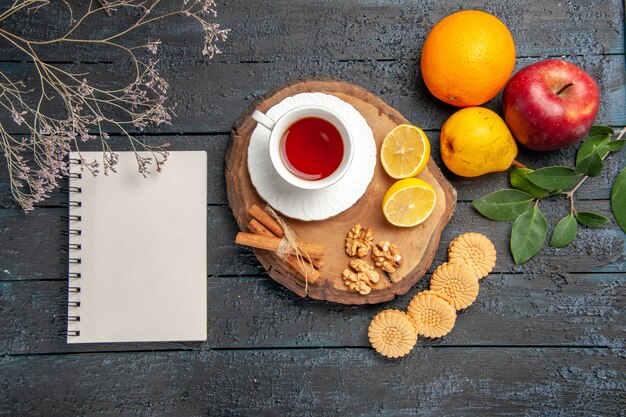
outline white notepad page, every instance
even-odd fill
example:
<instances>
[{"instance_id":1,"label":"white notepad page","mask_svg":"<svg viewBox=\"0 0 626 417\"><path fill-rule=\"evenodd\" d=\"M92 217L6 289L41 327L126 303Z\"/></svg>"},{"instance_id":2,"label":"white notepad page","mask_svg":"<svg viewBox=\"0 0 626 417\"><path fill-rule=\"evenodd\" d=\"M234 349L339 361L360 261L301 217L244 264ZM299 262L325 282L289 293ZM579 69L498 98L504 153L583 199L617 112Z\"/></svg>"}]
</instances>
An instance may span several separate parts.
<instances>
[{"instance_id":1,"label":"white notepad page","mask_svg":"<svg viewBox=\"0 0 626 417\"><path fill-rule=\"evenodd\" d=\"M70 250L68 306L68 343L154 341L192 341L207 340L207 152L171 152L160 173L153 173L144 178L138 171L134 152L116 152L119 158L115 173L103 174L101 152L80 152L85 161L99 160L101 172L95 177L85 169L71 164L72 177L80 173L82 178L70 178L70 201L79 203L70 203L69 231L80 230L80 235L70 234ZM79 159L78 153L71 153L70 158Z\"/></svg>"}]
</instances>

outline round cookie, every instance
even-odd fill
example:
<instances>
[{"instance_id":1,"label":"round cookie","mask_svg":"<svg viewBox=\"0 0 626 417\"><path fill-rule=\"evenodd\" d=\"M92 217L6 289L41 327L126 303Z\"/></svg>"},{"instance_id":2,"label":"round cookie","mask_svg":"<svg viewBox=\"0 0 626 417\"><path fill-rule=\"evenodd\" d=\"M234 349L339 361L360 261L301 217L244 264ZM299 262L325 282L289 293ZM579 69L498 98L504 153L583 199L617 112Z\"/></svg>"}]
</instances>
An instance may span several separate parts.
<instances>
[{"instance_id":1,"label":"round cookie","mask_svg":"<svg viewBox=\"0 0 626 417\"><path fill-rule=\"evenodd\" d=\"M485 236L481 234L472 232L460 235L451 242L448 251L449 262L466 264L471 270L473 274L477 279L481 279L487 276L493 269L496 263L497 254L493 243Z\"/></svg>"},{"instance_id":2,"label":"round cookie","mask_svg":"<svg viewBox=\"0 0 626 417\"><path fill-rule=\"evenodd\" d=\"M376 315L372 320L368 329L368 335L371 345L377 352L386 357L395 358L401 357L409 353L413 348L417 340L417 333L408 315L400 310L384 310Z\"/></svg>"},{"instance_id":3,"label":"round cookie","mask_svg":"<svg viewBox=\"0 0 626 417\"><path fill-rule=\"evenodd\" d=\"M456 316L456 312L455 308L442 298L431 291L424 291L417 294L408 305L408 314L411 318L418 334L426 337L433 338L441 337L449 333L455 324Z\"/></svg>"},{"instance_id":4,"label":"round cookie","mask_svg":"<svg viewBox=\"0 0 626 417\"><path fill-rule=\"evenodd\" d=\"M469 267L461 263L442 263L434 272L430 281L430 289L453 306L457 311L468 307L476 300L479 290L478 278L473 273Z\"/></svg>"}]
</instances>

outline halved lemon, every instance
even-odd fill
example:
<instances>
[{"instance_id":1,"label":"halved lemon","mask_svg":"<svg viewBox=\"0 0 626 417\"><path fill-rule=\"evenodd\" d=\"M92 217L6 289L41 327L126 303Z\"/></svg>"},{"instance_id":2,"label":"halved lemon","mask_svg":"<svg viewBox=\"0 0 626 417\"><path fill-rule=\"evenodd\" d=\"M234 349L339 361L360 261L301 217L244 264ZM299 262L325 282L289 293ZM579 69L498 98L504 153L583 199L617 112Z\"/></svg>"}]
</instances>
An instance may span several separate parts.
<instances>
[{"instance_id":1,"label":"halved lemon","mask_svg":"<svg viewBox=\"0 0 626 417\"><path fill-rule=\"evenodd\" d=\"M420 179L416 178L406 178L398 181L390 187L383 199L382 209L385 216L390 223L396 226L405 227L410 227L418 225L425 221L431 214L436 204L436 195L435 191L431 185Z\"/></svg>"},{"instance_id":2,"label":"halved lemon","mask_svg":"<svg viewBox=\"0 0 626 417\"><path fill-rule=\"evenodd\" d=\"M396 127L390 132L386 136L381 147L380 157L382 165L385 170L392 178L401 179L416 176L424 169L429 159L430 153L430 144L426 135L423 130L413 125L403 124Z\"/></svg>"}]
</instances>

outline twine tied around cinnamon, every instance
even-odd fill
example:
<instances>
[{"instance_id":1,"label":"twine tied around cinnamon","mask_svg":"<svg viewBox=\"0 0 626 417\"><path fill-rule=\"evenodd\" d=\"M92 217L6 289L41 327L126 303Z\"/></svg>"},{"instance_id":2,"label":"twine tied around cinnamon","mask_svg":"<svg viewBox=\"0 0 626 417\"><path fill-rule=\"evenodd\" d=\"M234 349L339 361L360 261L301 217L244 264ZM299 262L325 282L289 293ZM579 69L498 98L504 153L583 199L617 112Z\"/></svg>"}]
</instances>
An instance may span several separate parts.
<instances>
[{"instance_id":1,"label":"twine tied around cinnamon","mask_svg":"<svg viewBox=\"0 0 626 417\"><path fill-rule=\"evenodd\" d=\"M304 276L305 280L305 292L308 296L308 274L307 270L304 266L305 261L312 262L311 258L308 253L300 248L297 244L295 231L275 212L275 210L267 204L264 209L282 228L284 235L275 253L282 260L286 260L287 256L291 253L295 254L296 259L305 272Z\"/></svg>"}]
</instances>

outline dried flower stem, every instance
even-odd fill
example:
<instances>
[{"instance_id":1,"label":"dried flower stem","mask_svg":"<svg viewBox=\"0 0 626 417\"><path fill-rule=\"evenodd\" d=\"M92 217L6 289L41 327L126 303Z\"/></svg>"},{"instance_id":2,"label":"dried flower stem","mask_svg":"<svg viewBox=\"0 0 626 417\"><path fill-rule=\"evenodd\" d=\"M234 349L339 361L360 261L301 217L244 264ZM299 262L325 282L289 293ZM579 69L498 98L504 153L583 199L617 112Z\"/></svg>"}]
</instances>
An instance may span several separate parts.
<instances>
[{"instance_id":1,"label":"dried flower stem","mask_svg":"<svg viewBox=\"0 0 626 417\"><path fill-rule=\"evenodd\" d=\"M154 147L146 145L133 135L132 130L142 131L145 127L171 123L172 110L164 105L169 84L158 73L156 60L141 58L139 51L156 54L160 40L148 41L144 44L130 47L122 44L122 38L142 27L175 16L183 16L192 19L200 24L204 33L203 54L209 59L220 52L214 42L225 40L228 30L222 29L215 23L208 22L205 18L216 16L214 0L180 0L180 7L170 11L157 12L166 3L159 0L101 0L97 3L91 0L85 12L75 20L73 7L66 1L62 1L70 13L70 27L62 36L47 40L30 40L3 27L3 23L12 16L21 12L33 13L50 4L48 0L14 0L10 7L0 14L0 37L27 56L33 65L36 76L36 85L28 88L22 81L16 81L0 70L0 111L9 115L16 126L23 126L29 132L23 136L9 133L16 128L3 120L0 124L0 146L6 158L13 197L25 211L32 210L34 204L47 198L50 191L58 187L58 180L68 173L67 155L73 146L80 153L79 142L99 140L104 154L103 163L104 173L115 172L117 157L111 149L107 131L114 130L127 137L136 155L139 172L145 176L153 163L159 172L167 157L166 145ZM134 71L131 81L118 88L100 87L88 81L89 72L75 73L44 61L34 48L60 43L92 44L111 46L123 52L132 64ZM85 38L73 37L89 17L104 13L111 15L121 9L138 10L140 15L135 22L119 32L103 38ZM81 157L82 166L96 175L100 168L96 162L86 161ZM46 109L62 107L66 114L59 116ZM151 157L140 156L139 151L151 151Z\"/></svg>"}]
</instances>

